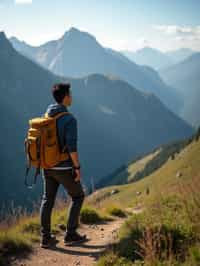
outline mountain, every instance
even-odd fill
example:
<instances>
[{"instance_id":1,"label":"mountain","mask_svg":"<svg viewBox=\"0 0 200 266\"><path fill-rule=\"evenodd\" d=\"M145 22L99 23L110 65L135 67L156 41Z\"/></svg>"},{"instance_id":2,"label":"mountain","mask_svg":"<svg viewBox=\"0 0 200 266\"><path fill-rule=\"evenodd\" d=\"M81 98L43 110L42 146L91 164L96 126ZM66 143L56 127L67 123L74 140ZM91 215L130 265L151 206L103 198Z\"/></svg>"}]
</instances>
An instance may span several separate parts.
<instances>
[{"instance_id":1,"label":"mountain","mask_svg":"<svg viewBox=\"0 0 200 266\"><path fill-rule=\"evenodd\" d=\"M157 49L149 47L145 47L143 48L138 50L134 52L130 51L120 51L131 60L140 65L146 65L151 67L158 71L159 69L159 71L174 64L178 63L182 61L194 53L195 53L195 51L187 48L183 48L171 51L165 52L160 51Z\"/></svg>"},{"instance_id":2,"label":"mountain","mask_svg":"<svg viewBox=\"0 0 200 266\"><path fill-rule=\"evenodd\" d=\"M164 67L169 66L172 64L173 64L173 60L166 54L156 49L149 47L145 47L141 49L140 49L135 52L127 51L122 51L122 53L137 64L142 65L146 65L151 67L157 70Z\"/></svg>"},{"instance_id":3,"label":"mountain","mask_svg":"<svg viewBox=\"0 0 200 266\"><path fill-rule=\"evenodd\" d=\"M195 53L196 51L193 50L188 48L181 48L176 50L170 51L165 53L167 56L171 58L171 59L174 63L175 64L180 62L184 60L188 57Z\"/></svg>"},{"instance_id":4,"label":"mountain","mask_svg":"<svg viewBox=\"0 0 200 266\"><path fill-rule=\"evenodd\" d=\"M36 191L27 191L24 186L23 182L25 171L24 140L28 122L28 119L33 116L37 116L43 109L45 104L51 100L47 92L55 79L49 71L40 68L23 56L16 52L10 43L6 38L5 34L1 31L0 36L0 66L1 70L0 89L1 93L0 104L0 110L2 115L0 119L2 126L0 136L0 143L1 153L0 158L1 168L0 197L1 207L4 201L5 202L10 204L12 200L14 203L23 203L25 200L27 205L31 204L33 197L38 197Z\"/></svg>"},{"instance_id":5,"label":"mountain","mask_svg":"<svg viewBox=\"0 0 200 266\"><path fill-rule=\"evenodd\" d=\"M27 56L32 53L33 49L32 50L32 46L31 46L25 42L23 41L18 40L16 37L12 37L8 40L12 43L16 50L23 54ZM34 56L34 55L35 54L31 55Z\"/></svg>"},{"instance_id":6,"label":"mountain","mask_svg":"<svg viewBox=\"0 0 200 266\"><path fill-rule=\"evenodd\" d=\"M83 78L76 79L59 77L46 70L22 55L15 50L7 39L4 33L0 33L0 59L1 73L0 86L1 96L0 101L1 119L0 144L1 152L0 161L1 165L0 194L0 202L10 203L11 199L16 204L31 205L33 200L40 198L42 186L40 178L35 189L30 191L23 184L25 169L24 140L28 125L28 120L36 116L41 116L52 101L50 93L50 89L55 82L70 82L72 86L73 100L74 104L70 107L70 111L77 117L78 121L80 159L82 166L82 173L83 181L87 186L90 182L91 175L97 181L117 167L122 163L139 154L149 151L158 145L190 135L193 131L191 127L164 106L160 100L152 94L141 92L126 82L113 77L108 77L98 74L89 75Z\"/></svg>"},{"instance_id":7,"label":"mountain","mask_svg":"<svg viewBox=\"0 0 200 266\"><path fill-rule=\"evenodd\" d=\"M56 74L64 76L79 77L96 73L107 75L111 75L119 77L139 89L147 92L151 92L158 96L165 105L175 112L178 112L182 104L177 97L175 90L162 82L157 72L152 69L148 73L144 67L136 64L128 59L120 53L104 47L100 44L97 41L93 36L86 32L79 31L79 30L73 27L67 31L65 33L60 39L48 42L38 47L31 47L29 44L24 47L25 43L20 41L15 38L10 39L14 48Z\"/></svg>"},{"instance_id":8,"label":"mountain","mask_svg":"<svg viewBox=\"0 0 200 266\"><path fill-rule=\"evenodd\" d=\"M200 53L196 53L191 55L191 56L180 63L174 65L161 71L160 74L167 84L176 88L179 94L183 98L184 104L183 108L181 111L181 115L189 122L196 126L200 126L200 108L199 104L200 100Z\"/></svg>"}]
</instances>

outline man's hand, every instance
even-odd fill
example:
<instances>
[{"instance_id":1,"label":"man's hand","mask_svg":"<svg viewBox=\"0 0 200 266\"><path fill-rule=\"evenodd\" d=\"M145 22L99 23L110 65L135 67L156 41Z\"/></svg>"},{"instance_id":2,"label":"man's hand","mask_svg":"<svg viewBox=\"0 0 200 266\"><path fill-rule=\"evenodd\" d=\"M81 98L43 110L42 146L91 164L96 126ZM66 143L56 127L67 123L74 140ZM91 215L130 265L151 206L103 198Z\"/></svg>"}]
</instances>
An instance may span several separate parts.
<instances>
[{"instance_id":1,"label":"man's hand","mask_svg":"<svg viewBox=\"0 0 200 266\"><path fill-rule=\"evenodd\" d=\"M81 178L80 173L80 169L74 169L75 175L76 175L75 180L77 182L79 182Z\"/></svg>"},{"instance_id":2,"label":"man's hand","mask_svg":"<svg viewBox=\"0 0 200 266\"><path fill-rule=\"evenodd\" d=\"M77 167L81 165L80 164L78 157L78 152L72 152L71 151L70 156L73 162L73 165ZM77 182L79 182L81 178L80 175L80 169L73 169L75 178L73 179Z\"/></svg>"}]
</instances>

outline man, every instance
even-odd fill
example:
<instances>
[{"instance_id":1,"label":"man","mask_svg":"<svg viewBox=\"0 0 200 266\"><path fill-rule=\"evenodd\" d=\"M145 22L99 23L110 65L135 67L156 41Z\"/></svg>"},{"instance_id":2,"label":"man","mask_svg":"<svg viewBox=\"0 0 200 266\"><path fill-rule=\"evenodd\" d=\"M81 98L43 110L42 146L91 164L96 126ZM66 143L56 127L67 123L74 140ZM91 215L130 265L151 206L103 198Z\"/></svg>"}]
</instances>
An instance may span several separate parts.
<instances>
[{"instance_id":1,"label":"man","mask_svg":"<svg viewBox=\"0 0 200 266\"><path fill-rule=\"evenodd\" d=\"M68 244L74 242L81 242L87 239L85 235L80 235L76 230L78 226L80 211L84 198L84 194L81 182L80 166L78 153L77 150L77 119L70 113L57 118L57 132L59 145L62 150L66 146L69 154L69 159L60 162L52 168L44 169L43 168L44 191L42 199L40 211L41 230L41 247L46 248L56 243L55 237L51 233L51 214L59 184L62 184L72 199L72 203L69 209L69 216L63 243ZM64 84L60 83L54 85L52 89L52 94L56 103L48 106L47 110L48 116L54 116L61 112L68 112L67 107L72 104L72 97L70 89L70 84Z\"/></svg>"}]
</instances>

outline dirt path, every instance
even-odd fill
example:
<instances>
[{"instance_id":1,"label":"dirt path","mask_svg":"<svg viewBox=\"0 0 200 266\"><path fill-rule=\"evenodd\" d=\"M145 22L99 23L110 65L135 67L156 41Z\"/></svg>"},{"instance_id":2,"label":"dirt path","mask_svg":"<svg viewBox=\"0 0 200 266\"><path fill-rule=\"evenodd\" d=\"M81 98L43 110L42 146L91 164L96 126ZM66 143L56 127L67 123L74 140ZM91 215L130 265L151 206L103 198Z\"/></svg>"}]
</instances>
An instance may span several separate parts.
<instances>
[{"instance_id":1,"label":"dirt path","mask_svg":"<svg viewBox=\"0 0 200 266\"><path fill-rule=\"evenodd\" d=\"M79 232L83 234L87 234L89 241L75 246L65 246L63 242L63 235L56 236L59 241L59 243L54 247L50 249L43 249L39 247L39 244L35 244L33 248L33 252L26 257L21 259L17 258L16 260L14 257L10 265L15 266L90 266L94 265L97 260L102 253L104 251L116 240L119 229L126 219L117 218L111 222L106 223L98 225L80 225ZM128 208L125 210L136 215L140 213L144 210L140 205L136 208Z\"/></svg>"},{"instance_id":2,"label":"dirt path","mask_svg":"<svg viewBox=\"0 0 200 266\"><path fill-rule=\"evenodd\" d=\"M109 245L115 241L117 234L118 230L124 221L124 219L117 218L116 220L104 224L91 226L87 225L81 225L79 232L83 233L88 235L89 241L79 245L73 246L65 246L63 242L63 236L58 236L59 243L54 248L50 249L44 249L40 248L38 244L34 246L33 252L26 259L22 259L15 261L13 261L11 265L16 266L56 266L54 265L63 266L87 266L94 265L95 262L101 254Z\"/></svg>"}]
</instances>

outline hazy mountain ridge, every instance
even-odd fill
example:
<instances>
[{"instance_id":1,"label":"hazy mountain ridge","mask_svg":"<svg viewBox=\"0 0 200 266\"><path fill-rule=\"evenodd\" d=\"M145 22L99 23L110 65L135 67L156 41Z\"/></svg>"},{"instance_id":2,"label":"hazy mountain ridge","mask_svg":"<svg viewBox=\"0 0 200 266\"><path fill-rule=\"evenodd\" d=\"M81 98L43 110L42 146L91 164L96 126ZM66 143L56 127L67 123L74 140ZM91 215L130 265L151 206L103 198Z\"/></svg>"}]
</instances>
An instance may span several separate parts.
<instances>
[{"instance_id":1,"label":"hazy mountain ridge","mask_svg":"<svg viewBox=\"0 0 200 266\"><path fill-rule=\"evenodd\" d=\"M136 64L124 56L123 54L111 49L105 48L100 44L97 41L92 35L86 32L82 32L75 28L70 28L59 40L48 42L40 46L31 48L26 50L26 56L28 50L28 56L32 58L36 61L56 74L64 76L78 77L82 77L90 74L97 73L116 76L128 82L138 89L153 93L161 99L169 108L175 112L178 112L181 106L179 101L176 96L175 90L165 84L161 84L159 79L155 78L158 74L151 75L149 71L148 75L143 67ZM11 41L14 47L21 52L24 50L23 46L19 49L20 43L18 41L16 46L16 39L11 38ZM151 73L156 72L152 68Z\"/></svg>"},{"instance_id":2,"label":"hazy mountain ridge","mask_svg":"<svg viewBox=\"0 0 200 266\"><path fill-rule=\"evenodd\" d=\"M171 58L172 58L173 61L176 65L176 63L180 63L182 61L186 59L193 54L197 52L197 51L187 48L182 48L172 51L166 52L167 55Z\"/></svg>"},{"instance_id":3,"label":"hazy mountain ridge","mask_svg":"<svg viewBox=\"0 0 200 266\"><path fill-rule=\"evenodd\" d=\"M143 48L138 50L134 52L128 51L122 51L124 55L125 55L129 58L136 63L140 65L146 65L152 67L157 70L158 70L163 67L169 66L169 65L173 64L173 61L169 56L162 52L156 49L154 49L150 47L145 47Z\"/></svg>"},{"instance_id":4,"label":"hazy mountain ridge","mask_svg":"<svg viewBox=\"0 0 200 266\"><path fill-rule=\"evenodd\" d=\"M162 70L160 73L161 76L165 82L174 87L175 87L178 93L183 99L184 104L180 114L188 121L197 127L200 123L200 109L199 105L200 97L200 52L193 54L187 58L183 61L168 68Z\"/></svg>"},{"instance_id":5,"label":"hazy mountain ridge","mask_svg":"<svg viewBox=\"0 0 200 266\"><path fill-rule=\"evenodd\" d=\"M160 71L164 68L169 67L184 60L191 55L196 52L196 51L186 48L182 48L175 50L164 52L157 49L146 46L146 47L139 49L136 51L120 51L131 60L140 65L146 65Z\"/></svg>"}]
</instances>

